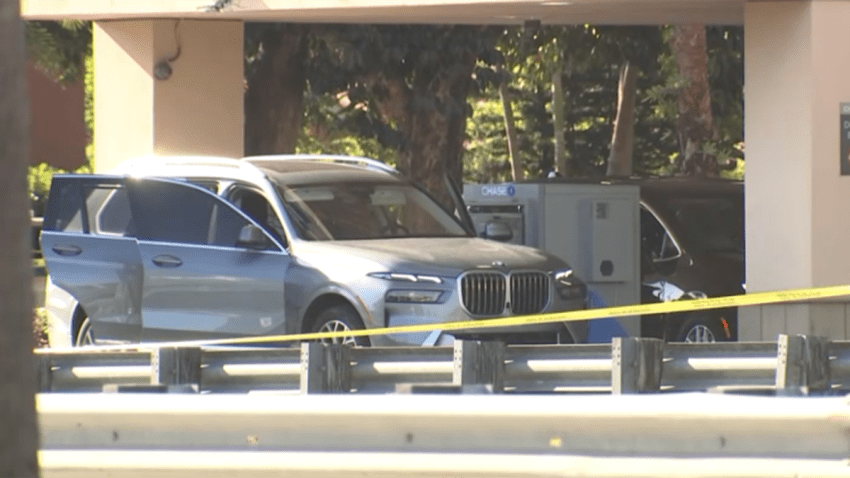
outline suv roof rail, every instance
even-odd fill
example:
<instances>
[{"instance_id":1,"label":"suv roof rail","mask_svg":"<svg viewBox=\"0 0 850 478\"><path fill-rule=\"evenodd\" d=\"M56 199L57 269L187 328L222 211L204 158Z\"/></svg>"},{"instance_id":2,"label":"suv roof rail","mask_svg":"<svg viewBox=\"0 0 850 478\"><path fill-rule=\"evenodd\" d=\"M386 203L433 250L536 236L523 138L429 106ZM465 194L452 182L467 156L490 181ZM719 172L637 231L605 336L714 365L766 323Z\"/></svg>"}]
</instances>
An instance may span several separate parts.
<instances>
[{"instance_id":1,"label":"suv roof rail","mask_svg":"<svg viewBox=\"0 0 850 478\"><path fill-rule=\"evenodd\" d=\"M391 174L400 174L397 169L383 162L373 159L359 156L308 154L294 154L290 155L269 155L251 156L244 158L247 160L292 160L332 162L350 164L359 164Z\"/></svg>"}]
</instances>

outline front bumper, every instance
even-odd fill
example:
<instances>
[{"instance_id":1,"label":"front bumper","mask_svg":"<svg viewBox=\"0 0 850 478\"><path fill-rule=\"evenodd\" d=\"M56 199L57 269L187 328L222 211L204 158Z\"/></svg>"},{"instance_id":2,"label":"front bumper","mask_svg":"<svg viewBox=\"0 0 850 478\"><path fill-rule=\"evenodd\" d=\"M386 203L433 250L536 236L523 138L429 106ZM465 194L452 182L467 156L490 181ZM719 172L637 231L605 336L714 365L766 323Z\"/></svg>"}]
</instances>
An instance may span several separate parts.
<instances>
[{"instance_id":1,"label":"front bumper","mask_svg":"<svg viewBox=\"0 0 850 478\"><path fill-rule=\"evenodd\" d=\"M569 332L570 338L577 343L587 342L589 325L587 321L553 322L497 327L490 327L450 330L442 330L439 325L445 323L485 320L492 318L505 318L509 316L491 317L472 317L458 305L453 305L450 301L440 304L385 304L385 324L389 327L398 327L420 325L428 325L428 331L371 336L370 340L373 345L380 346L405 345L441 345L451 342L445 336L468 339L485 340L503 340L507 342L523 342L524 336L532 343L545 342L554 343L558 340L557 333L563 338L565 329ZM586 299L575 299L570 301L560 301L542 313L562 312L587 309Z\"/></svg>"}]
</instances>

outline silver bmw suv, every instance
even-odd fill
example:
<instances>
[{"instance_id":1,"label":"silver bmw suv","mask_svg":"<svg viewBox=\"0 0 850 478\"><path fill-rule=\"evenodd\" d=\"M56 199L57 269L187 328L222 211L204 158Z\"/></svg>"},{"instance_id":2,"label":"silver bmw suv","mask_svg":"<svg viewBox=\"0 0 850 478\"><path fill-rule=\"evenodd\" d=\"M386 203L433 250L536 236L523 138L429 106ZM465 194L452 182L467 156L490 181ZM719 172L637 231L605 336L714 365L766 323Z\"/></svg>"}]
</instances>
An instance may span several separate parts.
<instances>
[{"instance_id":1,"label":"silver bmw suv","mask_svg":"<svg viewBox=\"0 0 850 478\"><path fill-rule=\"evenodd\" d=\"M331 156L267 156L238 159L200 157L145 158L130 162L108 175L57 175L52 182L41 239L50 279L46 298L51 346L147 342L278 335L317 331L339 331L449 322L586 308L586 288L564 261L540 250L477 238L457 211L465 211L461 202L453 213L386 164L363 158ZM341 338L354 345L430 345L450 343L456 337L498 338L509 341L586 341L587 322L532 325L517 329L443 331Z\"/></svg>"}]
</instances>

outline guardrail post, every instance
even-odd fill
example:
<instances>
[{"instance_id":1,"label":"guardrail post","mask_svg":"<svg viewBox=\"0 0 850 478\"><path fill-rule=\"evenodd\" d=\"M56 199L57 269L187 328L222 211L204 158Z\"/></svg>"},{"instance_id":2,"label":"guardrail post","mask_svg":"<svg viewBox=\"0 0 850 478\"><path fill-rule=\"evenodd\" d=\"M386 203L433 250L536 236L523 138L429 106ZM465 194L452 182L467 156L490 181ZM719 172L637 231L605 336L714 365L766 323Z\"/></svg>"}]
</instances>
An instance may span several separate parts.
<instances>
[{"instance_id":1,"label":"guardrail post","mask_svg":"<svg viewBox=\"0 0 850 478\"><path fill-rule=\"evenodd\" d=\"M201 349L197 347L162 347L151 350L151 385L192 385L200 388L201 368Z\"/></svg>"},{"instance_id":2,"label":"guardrail post","mask_svg":"<svg viewBox=\"0 0 850 478\"><path fill-rule=\"evenodd\" d=\"M52 392L52 357L47 354L35 354L35 360L36 372L38 391L41 393Z\"/></svg>"},{"instance_id":3,"label":"guardrail post","mask_svg":"<svg viewBox=\"0 0 850 478\"><path fill-rule=\"evenodd\" d=\"M342 344L324 344L317 342L306 342L301 344L301 370L300 389L302 394L317 393L335 393L351 391L351 378L350 347Z\"/></svg>"},{"instance_id":4,"label":"guardrail post","mask_svg":"<svg viewBox=\"0 0 850 478\"><path fill-rule=\"evenodd\" d=\"M622 394L658 391L660 387L663 355L663 340L647 338L628 338L614 337L612 341L612 394Z\"/></svg>"},{"instance_id":5,"label":"guardrail post","mask_svg":"<svg viewBox=\"0 0 850 478\"><path fill-rule=\"evenodd\" d=\"M454 354L453 385L464 387L471 385L490 385L494 394L503 391L504 385L505 363L505 344L501 342L456 340L454 344Z\"/></svg>"},{"instance_id":6,"label":"guardrail post","mask_svg":"<svg viewBox=\"0 0 850 478\"><path fill-rule=\"evenodd\" d=\"M829 342L826 338L779 334L778 339L778 353L776 375L776 391L777 395L791 396L806 395L812 390L828 390L831 381L829 363L828 346Z\"/></svg>"}]
</instances>

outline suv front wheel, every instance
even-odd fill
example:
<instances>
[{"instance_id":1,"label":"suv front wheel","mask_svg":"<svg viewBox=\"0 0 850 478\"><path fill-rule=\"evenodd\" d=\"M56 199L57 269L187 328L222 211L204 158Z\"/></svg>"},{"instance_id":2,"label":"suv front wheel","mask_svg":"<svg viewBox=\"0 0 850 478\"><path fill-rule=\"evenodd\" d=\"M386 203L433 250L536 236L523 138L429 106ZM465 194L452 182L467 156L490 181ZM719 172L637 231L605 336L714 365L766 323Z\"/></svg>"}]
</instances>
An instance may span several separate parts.
<instances>
[{"instance_id":1,"label":"suv front wheel","mask_svg":"<svg viewBox=\"0 0 850 478\"><path fill-rule=\"evenodd\" d=\"M365 327L359 315L351 306L341 304L326 308L319 313L312 322L311 332L319 333L336 332L342 332L354 330L363 330ZM370 346L369 338L364 336L345 336L343 337L338 337L319 339L320 343L337 344L345 344L355 346Z\"/></svg>"},{"instance_id":2,"label":"suv front wheel","mask_svg":"<svg viewBox=\"0 0 850 478\"><path fill-rule=\"evenodd\" d=\"M86 317L81 324L75 340L75 346L86 346L95 345L94 332L93 334L92 325L90 319Z\"/></svg>"}]
</instances>

